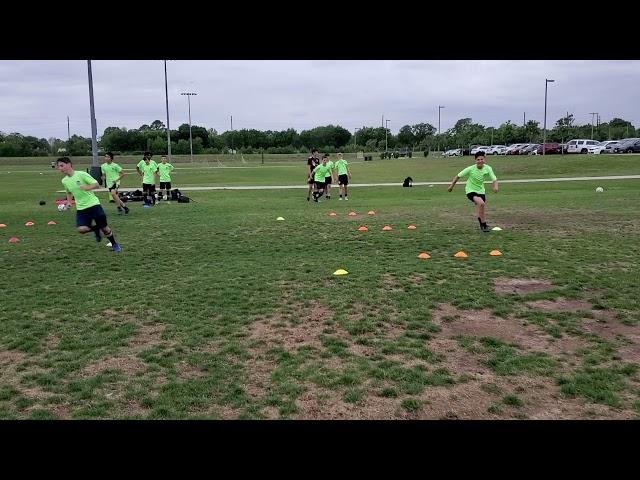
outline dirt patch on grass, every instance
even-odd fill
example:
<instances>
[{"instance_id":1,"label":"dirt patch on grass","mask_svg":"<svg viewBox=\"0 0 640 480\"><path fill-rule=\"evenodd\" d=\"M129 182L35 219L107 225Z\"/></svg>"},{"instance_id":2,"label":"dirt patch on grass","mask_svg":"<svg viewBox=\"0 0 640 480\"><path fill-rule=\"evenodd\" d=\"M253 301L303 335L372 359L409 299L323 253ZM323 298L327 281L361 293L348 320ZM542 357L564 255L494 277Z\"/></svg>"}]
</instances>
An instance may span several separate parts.
<instances>
[{"instance_id":1,"label":"dirt patch on grass","mask_svg":"<svg viewBox=\"0 0 640 480\"><path fill-rule=\"evenodd\" d=\"M47 314L46 313L37 311L33 311L32 313L32 317L37 320L42 320L46 318L47 316Z\"/></svg>"},{"instance_id":2,"label":"dirt patch on grass","mask_svg":"<svg viewBox=\"0 0 640 480\"><path fill-rule=\"evenodd\" d=\"M141 417L146 417L151 411L150 409L142 406L137 400L132 400L127 402L124 406L124 416Z\"/></svg>"},{"instance_id":3,"label":"dirt patch on grass","mask_svg":"<svg viewBox=\"0 0 640 480\"><path fill-rule=\"evenodd\" d=\"M592 306L590 302L582 300L560 298L553 301L547 300L542 300L526 302L526 305L532 308L549 312L571 312L580 310L584 310L586 311L591 310Z\"/></svg>"},{"instance_id":4,"label":"dirt patch on grass","mask_svg":"<svg viewBox=\"0 0 640 480\"><path fill-rule=\"evenodd\" d=\"M408 278L412 285L421 285L424 281L426 277L426 274L418 273L412 273Z\"/></svg>"},{"instance_id":5,"label":"dirt patch on grass","mask_svg":"<svg viewBox=\"0 0 640 480\"><path fill-rule=\"evenodd\" d=\"M520 278L505 278L503 277L494 279L494 290L496 293L507 294L522 294L537 293L547 291L553 288L551 282L547 280Z\"/></svg>"},{"instance_id":6,"label":"dirt patch on grass","mask_svg":"<svg viewBox=\"0 0 640 480\"><path fill-rule=\"evenodd\" d=\"M640 325L630 326L613 319L606 320L598 319L583 319L581 325L584 330L588 333L603 337L620 345L618 351L620 357L626 361L636 363L640 363Z\"/></svg>"},{"instance_id":7,"label":"dirt patch on grass","mask_svg":"<svg viewBox=\"0 0 640 480\"><path fill-rule=\"evenodd\" d=\"M189 364L184 360L179 362L176 366L177 374L179 379L184 380L192 379L197 378L201 378L205 376L205 372L204 372L199 368L195 366Z\"/></svg>"},{"instance_id":8,"label":"dirt patch on grass","mask_svg":"<svg viewBox=\"0 0 640 480\"><path fill-rule=\"evenodd\" d=\"M322 350L322 344L320 340L323 330L327 327L324 322L333 316L333 311L315 301L308 309L300 304L295 304L291 313L284 315L280 311L269 317L257 320L249 327L249 341L258 341L263 344L262 352L278 346L290 349L295 349L306 346Z\"/></svg>"},{"instance_id":9,"label":"dirt patch on grass","mask_svg":"<svg viewBox=\"0 0 640 480\"><path fill-rule=\"evenodd\" d=\"M51 332L47 337L45 341L45 345L47 349L51 350L55 349L58 345L60 341L60 339L56 334Z\"/></svg>"},{"instance_id":10,"label":"dirt patch on grass","mask_svg":"<svg viewBox=\"0 0 640 480\"><path fill-rule=\"evenodd\" d=\"M360 420L369 419L400 419L409 417L400 409L400 399L380 397L372 391L367 391L359 403L347 403L342 400L343 393L321 388L313 384L308 384L306 389L296 400L298 411L294 418L298 419L319 420L352 419Z\"/></svg>"},{"instance_id":11,"label":"dirt patch on grass","mask_svg":"<svg viewBox=\"0 0 640 480\"><path fill-rule=\"evenodd\" d=\"M18 363L25 359L26 355L22 352L15 350L10 350L0 349L0 366L4 366Z\"/></svg>"},{"instance_id":12,"label":"dirt patch on grass","mask_svg":"<svg viewBox=\"0 0 640 480\"><path fill-rule=\"evenodd\" d=\"M245 386L245 389L247 393L254 401L262 398L268 391L271 384L271 375L277 366L275 362L270 360L260 354L253 361L249 363L249 367L247 371L247 382Z\"/></svg>"},{"instance_id":13,"label":"dirt patch on grass","mask_svg":"<svg viewBox=\"0 0 640 480\"><path fill-rule=\"evenodd\" d=\"M80 372L80 377L89 377L94 376L103 371L108 370L118 370L128 377L133 377L144 371L146 367L144 362L133 354L123 356L119 356L100 359L84 367Z\"/></svg>"},{"instance_id":14,"label":"dirt patch on grass","mask_svg":"<svg viewBox=\"0 0 640 480\"><path fill-rule=\"evenodd\" d=\"M577 349L587 345L584 341L576 337L563 337L557 340L520 319L512 317L502 318L493 316L489 310L460 310L449 304L440 304L433 314L434 323L441 327L441 337L448 338L464 335L478 337L491 337L499 339L505 342L515 344L526 350L533 350L555 355L567 355L575 353ZM446 343L445 347L452 348L451 343ZM428 343L430 348L433 341Z\"/></svg>"},{"instance_id":15,"label":"dirt patch on grass","mask_svg":"<svg viewBox=\"0 0 640 480\"><path fill-rule=\"evenodd\" d=\"M130 341L129 345L132 350L139 351L158 345L162 343L161 336L166 327L164 324L156 324L152 325L141 325L136 333Z\"/></svg>"},{"instance_id":16,"label":"dirt patch on grass","mask_svg":"<svg viewBox=\"0 0 640 480\"><path fill-rule=\"evenodd\" d=\"M385 292L398 292L404 290L399 287L395 275L388 273L382 274L382 287Z\"/></svg>"}]
</instances>

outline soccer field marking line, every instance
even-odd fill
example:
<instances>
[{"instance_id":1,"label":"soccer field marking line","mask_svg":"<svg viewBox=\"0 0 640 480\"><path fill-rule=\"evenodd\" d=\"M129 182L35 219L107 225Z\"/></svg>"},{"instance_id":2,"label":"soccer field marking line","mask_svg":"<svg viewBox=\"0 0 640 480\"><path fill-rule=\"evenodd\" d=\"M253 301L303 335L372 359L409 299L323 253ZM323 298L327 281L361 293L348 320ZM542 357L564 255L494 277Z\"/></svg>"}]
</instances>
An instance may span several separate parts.
<instances>
[{"instance_id":1,"label":"soccer field marking line","mask_svg":"<svg viewBox=\"0 0 640 480\"><path fill-rule=\"evenodd\" d=\"M534 179L522 179L500 180L500 184L507 183L531 183L552 182L575 181L606 180L615 180L640 179L640 175L626 175L624 176L575 177L565 177ZM180 187L180 191L198 191L221 190L271 190L294 189L307 189L309 185L271 185L267 186L186 186ZM356 187L401 187L402 183L365 183L361 184L349 184L349 188ZM450 182L435 181L433 182L414 182L413 186L442 185L449 185ZM130 188L139 189L139 187L128 187L120 186L121 190L132 189ZM105 187L93 190L97 192L106 192ZM61 189L56 193L65 193ZM492 182L484 182L489 184Z\"/></svg>"}]
</instances>

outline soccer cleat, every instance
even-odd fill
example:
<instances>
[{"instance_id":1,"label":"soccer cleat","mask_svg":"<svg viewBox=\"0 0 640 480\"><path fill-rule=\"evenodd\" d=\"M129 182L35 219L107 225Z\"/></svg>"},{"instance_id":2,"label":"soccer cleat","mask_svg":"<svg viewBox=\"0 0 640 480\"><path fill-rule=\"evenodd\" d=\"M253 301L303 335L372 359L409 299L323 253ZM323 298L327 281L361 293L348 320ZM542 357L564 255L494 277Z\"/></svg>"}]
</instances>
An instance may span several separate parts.
<instances>
[{"instance_id":1,"label":"soccer cleat","mask_svg":"<svg viewBox=\"0 0 640 480\"><path fill-rule=\"evenodd\" d=\"M481 230L486 233L491 231L489 226L486 224L481 227Z\"/></svg>"},{"instance_id":2,"label":"soccer cleat","mask_svg":"<svg viewBox=\"0 0 640 480\"><path fill-rule=\"evenodd\" d=\"M338 199L341 201L344 199L341 197Z\"/></svg>"},{"instance_id":3,"label":"soccer cleat","mask_svg":"<svg viewBox=\"0 0 640 480\"><path fill-rule=\"evenodd\" d=\"M310 201L310 197L307 197L307 201Z\"/></svg>"},{"instance_id":4,"label":"soccer cleat","mask_svg":"<svg viewBox=\"0 0 640 480\"><path fill-rule=\"evenodd\" d=\"M125 205L124 210L125 214L129 214L129 208L126 206Z\"/></svg>"},{"instance_id":5,"label":"soccer cleat","mask_svg":"<svg viewBox=\"0 0 640 480\"><path fill-rule=\"evenodd\" d=\"M120 245L116 243L112 245L112 251L116 253L118 253L122 252L122 249Z\"/></svg>"},{"instance_id":6,"label":"soccer cleat","mask_svg":"<svg viewBox=\"0 0 640 480\"><path fill-rule=\"evenodd\" d=\"M348 200L348 197L343 198L346 200Z\"/></svg>"}]
</instances>

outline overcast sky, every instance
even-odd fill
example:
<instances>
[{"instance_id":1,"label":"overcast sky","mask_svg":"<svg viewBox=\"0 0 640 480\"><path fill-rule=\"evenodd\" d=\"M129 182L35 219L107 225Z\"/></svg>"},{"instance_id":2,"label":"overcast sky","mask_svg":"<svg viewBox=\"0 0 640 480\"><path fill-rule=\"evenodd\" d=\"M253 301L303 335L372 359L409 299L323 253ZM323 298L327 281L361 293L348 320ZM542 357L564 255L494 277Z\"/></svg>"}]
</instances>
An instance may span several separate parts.
<instances>
[{"instance_id":1,"label":"overcast sky","mask_svg":"<svg viewBox=\"0 0 640 480\"><path fill-rule=\"evenodd\" d=\"M230 115L235 129L281 130L292 127L299 131L327 124L340 125L353 132L355 126L381 126L383 114L394 134L403 125L425 122L438 127L438 105L442 105L441 130L449 129L460 118L471 117L474 122L496 127L508 120L522 124L524 111L527 118L543 122L545 77L556 81L549 85L547 123L549 127L569 110L580 124L592 122L590 112L599 112L602 122L618 116L640 125L640 61L355 61L316 61L298 60L276 61L179 61L167 61L170 120L173 129L188 121L187 99L179 94L186 91L197 92L191 103L192 124L223 131L230 129ZM86 60L0 61L0 130L6 133L14 132L41 137L67 138L67 115L70 119L71 133L89 137L91 133L87 67ZM166 123L163 61L98 61L92 62L98 137L109 126L135 128L158 119Z\"/></svg>"}]
</instances>

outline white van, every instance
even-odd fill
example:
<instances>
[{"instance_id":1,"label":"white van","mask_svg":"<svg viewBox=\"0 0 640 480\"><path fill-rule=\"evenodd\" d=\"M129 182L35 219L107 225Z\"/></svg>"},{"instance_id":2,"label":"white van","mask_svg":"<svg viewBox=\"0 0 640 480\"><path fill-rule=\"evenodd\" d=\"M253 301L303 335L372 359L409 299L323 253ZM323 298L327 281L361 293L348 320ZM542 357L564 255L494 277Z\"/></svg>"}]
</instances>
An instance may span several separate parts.
<instances>
[{"instance_id":1,"label":"white van","mask_svg":"<svg viewBox=\"0 0 640 480\"><path fill-rule=\"evenodd\" d=\"M588 153L588 148L594 146L599 145L600 142L595 140L583 139L575 139L567 142L567 153L581 153L585 154Z\"/></svg>"}]
</instances>

